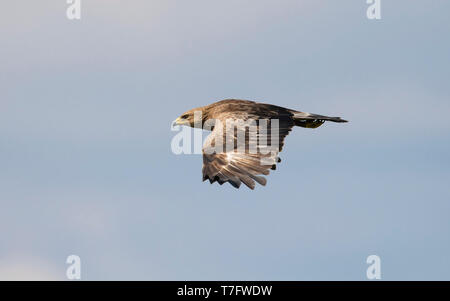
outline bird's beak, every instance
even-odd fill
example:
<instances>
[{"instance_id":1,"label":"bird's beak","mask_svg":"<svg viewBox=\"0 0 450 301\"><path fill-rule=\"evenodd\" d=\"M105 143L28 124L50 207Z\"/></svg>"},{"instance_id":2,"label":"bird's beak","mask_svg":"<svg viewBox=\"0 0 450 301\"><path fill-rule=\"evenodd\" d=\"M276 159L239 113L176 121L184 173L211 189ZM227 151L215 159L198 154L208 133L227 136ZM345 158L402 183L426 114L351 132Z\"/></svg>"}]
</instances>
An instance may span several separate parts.
<instances>
[{"instance_id":1,"label":"bird's beak","mask_svg":"<svg viewBox=\"0 0 450 301\"><path fill-rule=\"evenodd\" d=\"M183 119L179 117L173 121L172 126L179 125L185 125L190 123L185 119Z\"/></svg>"}]
</instances>

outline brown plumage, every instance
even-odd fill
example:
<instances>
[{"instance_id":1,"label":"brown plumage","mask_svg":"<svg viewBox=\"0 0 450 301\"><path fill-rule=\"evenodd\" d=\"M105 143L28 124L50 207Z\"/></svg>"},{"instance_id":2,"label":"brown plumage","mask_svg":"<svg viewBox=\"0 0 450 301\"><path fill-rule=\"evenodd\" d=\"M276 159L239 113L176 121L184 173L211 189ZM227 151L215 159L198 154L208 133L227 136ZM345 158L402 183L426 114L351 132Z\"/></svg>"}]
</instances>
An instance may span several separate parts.
<instances>
[{"instance_id":1,"label":"brown plumage","mask_svg":"<svg viewBox=\"0 0 450 301\"><path fill-rule=\"evenodd\" d=\"M175 123L181 125L188 125L192 127L203 127L209 125L212 131L207 138L203 147L203 181L208 180L212 183L217 182L221 185L226 182L237 188L243 183L251 189L255 189L255 181L262 185L266 185L266 179L261 175L269 175L269 169L276 169L276 163L281 161L278 156L284 144L284 139L295 125L306 128L316 128L322 125L325 121L340 122L348 122L338 117L331 117L297 111L269 104L260 103L246 100L227 99L202 107L193 109L186 112L176 119ZM272 126L276 125L276 119L278 123L278 139L276 139L276 132L272 133ZM250 132L247 124L241 122L253 122L255 132ZM194 112L201 113L201 122L194 119ZM217 147L226 144L222 151L217 151ZM256 151L251 151L251 147L256 145ZM229 144L232 148L227 148ZM246 139L237 139L241 137Z\"/></svg>"}]
</instances>

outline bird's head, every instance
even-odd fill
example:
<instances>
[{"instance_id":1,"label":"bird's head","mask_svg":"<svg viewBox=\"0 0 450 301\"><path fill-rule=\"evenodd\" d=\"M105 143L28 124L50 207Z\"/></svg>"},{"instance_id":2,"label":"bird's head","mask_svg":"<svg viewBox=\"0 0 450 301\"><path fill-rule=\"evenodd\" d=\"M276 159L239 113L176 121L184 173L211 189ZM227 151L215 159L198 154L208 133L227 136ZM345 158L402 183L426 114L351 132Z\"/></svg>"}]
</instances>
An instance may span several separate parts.
<instances>
[{"instance_id":1,"label":"bird's head","mask_svg":"<svg viewBox=\"0 0 450 301\"><path fill-rule=\"evenodd\" d=\"M173 125L184 125L192 127L202 127L203 121L205 116L204 116L202 108L195 108L184 113L177 118L173 123Z\"/></svg>"}]
</instances>

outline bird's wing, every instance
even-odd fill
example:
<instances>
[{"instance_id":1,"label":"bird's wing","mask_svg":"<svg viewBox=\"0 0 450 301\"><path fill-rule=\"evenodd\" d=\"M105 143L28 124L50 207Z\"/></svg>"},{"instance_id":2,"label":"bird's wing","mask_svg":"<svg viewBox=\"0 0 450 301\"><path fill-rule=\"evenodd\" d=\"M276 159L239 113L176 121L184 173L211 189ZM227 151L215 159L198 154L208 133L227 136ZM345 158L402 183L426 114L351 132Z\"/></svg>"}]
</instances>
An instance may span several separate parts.
<instances>
[{"instance_id":1,"label":"bird's wing","mask_svg":"<svg viewBox=\"0 0 450 301\"><path fill-rule=\"evenodd\" d=\"M228 119L220 125L216 125L211 133L205 141L203 148L203 181L208 180L212 183L216 181L221 185L226 182L237 188L243 183L253 190L255 186L255 181L262 185L266 185L266 180L262 175L269 175L269 169L275 169L276 163L280 162L278 155L282 148L284 140L295 123L289 118L283 118L276 121L273 119L257 120L259 121L247 119L243 124L242 120Z\"/></svg>"}]
</instances>

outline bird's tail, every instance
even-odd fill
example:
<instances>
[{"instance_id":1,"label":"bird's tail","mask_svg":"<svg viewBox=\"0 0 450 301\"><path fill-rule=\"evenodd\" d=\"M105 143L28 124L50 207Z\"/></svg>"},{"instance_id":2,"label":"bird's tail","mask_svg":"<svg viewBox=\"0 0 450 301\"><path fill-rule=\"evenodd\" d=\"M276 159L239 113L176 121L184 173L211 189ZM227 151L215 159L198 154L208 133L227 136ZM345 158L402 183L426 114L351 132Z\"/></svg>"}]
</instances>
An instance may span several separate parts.
<instances>
[{"instance_id":1,"label":"bird's tail","mask_svg":"<svg viewBox=\"0 0 450 301\"><path fill-rule=\"evenodd\" d=\"M339 117L332 117L315 114L295 111L293 116L294 121L296 126L299 126L307 128L316 128L320 126L326 121L330 121L339 123L348 122L347 120L342 119Z\"/></svg>"}]
</instances>

